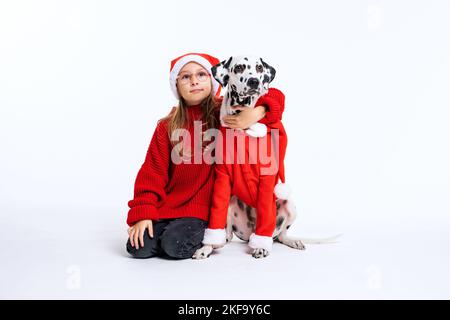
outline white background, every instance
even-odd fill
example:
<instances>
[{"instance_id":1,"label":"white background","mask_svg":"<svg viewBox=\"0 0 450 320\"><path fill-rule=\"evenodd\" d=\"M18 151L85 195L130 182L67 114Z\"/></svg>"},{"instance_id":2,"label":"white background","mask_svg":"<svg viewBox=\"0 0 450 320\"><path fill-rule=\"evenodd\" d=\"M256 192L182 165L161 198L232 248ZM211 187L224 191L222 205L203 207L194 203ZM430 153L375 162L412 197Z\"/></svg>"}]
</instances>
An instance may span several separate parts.
<instances>
[{"instance_id":1,"label":"white background","mask_svg":"<svg viewBox=\"0 0 450 320\"><path fill-rule=\"evenodd\" d=\"M450 298L449 216L450 212L450 126L450 1L225 1L24 1L0 0L0 298L59 298L240 299L349 299ZM132 198L134 180L143 160L157 121L176 104L168 83L170 60L186 52L206 52L222 59L245 53L259 55L278 70L273 85L286 93L286 108L283 119L289 138L286 165L288 183L293 187L300 218L290 230L293 236L320 237L343 232L340 244L308 246L304 253L277 244L269 257L259 261L246 254L246 245L236 241L205 261L134 260L125 252L127 201Z\"/></svg>"}]
</instances>

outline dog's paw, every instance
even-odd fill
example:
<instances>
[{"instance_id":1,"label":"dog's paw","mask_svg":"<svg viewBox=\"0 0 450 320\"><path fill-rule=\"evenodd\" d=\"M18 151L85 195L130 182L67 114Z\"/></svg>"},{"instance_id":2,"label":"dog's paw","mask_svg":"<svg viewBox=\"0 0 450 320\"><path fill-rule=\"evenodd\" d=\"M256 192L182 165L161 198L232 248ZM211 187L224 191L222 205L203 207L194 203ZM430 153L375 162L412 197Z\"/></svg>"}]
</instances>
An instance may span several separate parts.
<instances>
[{"instance_id":1,"label":"dog's paw","mask_svg":"<svg viewBox=\"0 0 450 320\"><path fill-rule=\"evenodd\" d=\"M267 257L269 255L269 251L265 249L261 248L258 248L253 250L252 255L254 258L258 258Z\"/></svg>"},{"instance_id":2,"label":"dog's paw","mask_svg":"<svg viewBox=\"0 0 450 320\"><path fill-rule=\"evenodd\" d=\"M197 250L196 251L192 257L194 259L200 260L201 259L205 259L209 257L213 250L213 247L209 245L206 245L201 248Z\"/></svg>"}]
</instances>

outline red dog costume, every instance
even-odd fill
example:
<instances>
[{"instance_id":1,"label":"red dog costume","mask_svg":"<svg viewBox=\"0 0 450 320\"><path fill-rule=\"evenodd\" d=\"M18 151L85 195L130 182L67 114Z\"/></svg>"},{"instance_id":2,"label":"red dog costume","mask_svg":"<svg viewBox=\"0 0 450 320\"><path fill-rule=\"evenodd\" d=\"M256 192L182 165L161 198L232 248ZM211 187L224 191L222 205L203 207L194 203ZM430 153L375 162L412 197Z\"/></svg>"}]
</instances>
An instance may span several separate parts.
<instances>
[{"instance_id":1,"label":"red dog costume","mask_svg":"<svg viewBox=\"0 0 450 320\"><path fill-rule=\"evenodd\" d=\"M287 143L287 136L281 121L270 123L259 121L267 125L267 136L262 138L256 138L246 135L244 131L238 131L227 128L221 127L222 139L222 148L216 147L216 173L209 226L205 233L203 244L219 247L226 243L226 235L225 228L227 220L229 202L231 195L235 195L245 203L255 208L257 213L255 233L250 236L249 246L253 248L263 248L270 251L272 246L272 236L276 226L276 206L275 202L277 198L287 198L287 194L284 194L283 186L285 181L284 170L284 160ZM245 142L245 159L238 160L238 141ZM249 154L255 154L253 147L257 145L257 161L252 161ZM265 157L261 157L261 151L269 157L270 161ZM277 90L279 94L285 96L278 90L271 87L272 91ZM277 185L279 178L283 184ZM233 131L234 135L227 133Z\"/></svg>"}]
</instances>

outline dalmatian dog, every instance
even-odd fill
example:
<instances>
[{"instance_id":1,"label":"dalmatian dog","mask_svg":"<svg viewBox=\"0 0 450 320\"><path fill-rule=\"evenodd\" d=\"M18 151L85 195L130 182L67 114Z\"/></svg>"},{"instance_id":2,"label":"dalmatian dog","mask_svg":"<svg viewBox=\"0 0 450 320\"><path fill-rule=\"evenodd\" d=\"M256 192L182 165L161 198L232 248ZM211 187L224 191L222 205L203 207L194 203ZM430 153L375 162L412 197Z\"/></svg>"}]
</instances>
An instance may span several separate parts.
<instances>
[{"instance_id":1,"label":"dalmatian dog","mask_svg":"<svg viewBox=\"0 0 450 320\"><path fill-rule=\"evenodd\" d=\"M261 58L252 56L241 56L237 57L231 57L212 68L212 74L227 90L222 103L220 111L221 124L225 126L221 119L226 115L235 114L232 106L239 105L254 108L259 97L267 93L269 86L275 76L276 71ZM255 231L257 213L255 208L248 205L234 195L230 199L228 210L226 229L226 242L230 242L235 234L242 241L249 241L251 236ZM295 239L288 236L287 231L294 222L296 217L296 209L292 199L284 198L277 198L276 203L276 227L272 239L295 249L301 250L305 249L304 243L320 243L321 240L305 239ZM255 123L244 132L252 137L263 137L268 133L265 124ZM197 259L207 258L217 246L211 245L205 245L196 251L192 258ZM270 252L265 248L255 248L251 255L256 258L266 257Z\"/></svg>"},{"instance_id":2,"label":"dalmatian dog","mask_svg":"<svg viewBox=\"0 0 450 320\"><path fill-rule=\"evenodd\" d=\"M275 77L276 70L259 57L251 56L238 56L227 59L212 68L212 74L227 90L220 109L220 116L221 124L225 126L222 120L225 115L234 114L238 111L233 110L232 106L239 105L253 108L260 96L268 92L269 85ZM306 244L334 243L339 235L322 239L300 239L289 237L286 233L297 217L295 204L290 196L286 196L276 199L276 226L272 238L276 241L295 249L304 250ZM242 241L249 241L251 236L255 231L257 214L256 209L246 204L236 196L232 194L228 208L226 228L226 243L230 242L235 234ZM265 124L255 123L245 130L246 134L253 137L263 137L268 133ZM192 259L204 259L210 256L214 249L222 246L205 245L194 253ZM262 248L255 248L252 253L253 258L261 258L269 255L269 251Z\"/></svg>"}]
</instances>

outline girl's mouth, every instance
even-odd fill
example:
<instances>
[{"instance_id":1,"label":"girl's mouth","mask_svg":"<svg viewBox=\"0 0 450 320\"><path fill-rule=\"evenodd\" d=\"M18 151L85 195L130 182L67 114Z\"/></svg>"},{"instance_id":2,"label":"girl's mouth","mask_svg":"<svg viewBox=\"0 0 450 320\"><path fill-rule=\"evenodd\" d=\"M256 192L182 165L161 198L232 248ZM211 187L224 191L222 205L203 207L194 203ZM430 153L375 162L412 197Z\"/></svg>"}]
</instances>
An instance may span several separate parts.
<instances>
[{"instance_id":1,"label":"girl's mouth","mask_svg":"<svg viewBox=\"0 0 450 320\"><path fill-rule=\"evenodd\" d=\"M204 90L202 89L193 89L195 90L191 90L190 93L198 93Z\"/></svg>"}]
</instances>

